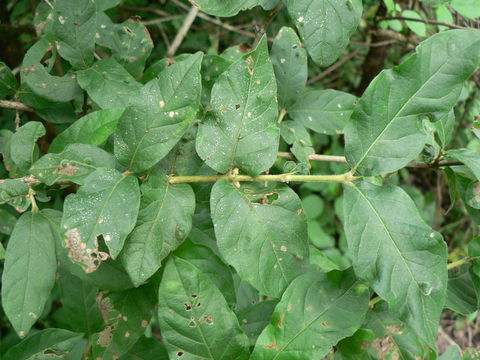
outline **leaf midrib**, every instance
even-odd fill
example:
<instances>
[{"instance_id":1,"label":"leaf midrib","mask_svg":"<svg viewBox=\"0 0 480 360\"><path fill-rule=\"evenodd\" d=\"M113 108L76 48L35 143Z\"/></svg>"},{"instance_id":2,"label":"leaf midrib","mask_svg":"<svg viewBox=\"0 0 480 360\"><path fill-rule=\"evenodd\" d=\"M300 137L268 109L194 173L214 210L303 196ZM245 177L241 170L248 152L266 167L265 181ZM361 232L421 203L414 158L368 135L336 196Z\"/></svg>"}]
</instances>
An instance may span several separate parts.
<instances>
[{"instance_id":1,"label":"leaf midrib","mask_svg":"<svg viewBox=\"0 0 480 360\"><path fill-rule=\"evenodd\" d=\"M393 245L404 265L407 269L413 281L416 285L419 291L421 292L421 289L408 264L408 263L393 237L390 233L387 226L375 207L360 189L356 185L352 184L351 185L360 195L366 202L372 210L377 218L378 218L385 232ZM408 293L407 296L408 298Z\"/></svg>"},{"instance_id":2,"label":"leaf midrib","mask_svg":"<svg viewBox=\"0 0 480 360\"><path fill-rule=\"evenodd\" d=\"M157 213L153 221L146 223L150 223L150 227L145 242L143 247L142 245L142 253L139 270L140 270L140 274L144 266L144 261L147 249L147 244L150 244L154 227L158 223L161 216L162 210L166 202L167 196L170 190L170 185L167 180L167 182L166 187L164 195L159 201L160 201L160 205L158 208ZM164 240L163 237L159 236L160 240ZM162 245L162 252L163 250L163 243Z\"/></svg>"},{"instance_id":3,"label":"leaf midrib","mask_svg":"<svg viewBox=\"0 0 480 360\"><path fill-rule=\"evenodd\" d=\"M194 320L197 325L196 327L198 330L203 340L203 342L209 354L210 358L210 359L215 360L215 357L214 357L209 344L204 334L200 323L198 323L196 311L195 306L192 306L192 309L195 316ZM173 257L173 260L175 264L175 271L176 271L181 284L185 294L187 298L189 295L188 293L182 277L176 265L175 257Z\"/></svg>"},{"instance_id":4,"label":"leaf midrib","mask_svg":"<svg viewBox=\"0 0 480 360\"><path fill-rule=\"evenodd\" d=\"M443 68L447 63L449 65L450 59L445 62L427 79L413 95L409 97L403 106L394 114L389 122L381 132L367 149L362 156L355 165L352 170L355 171L361 164L364 161L368 154L387 130L397 119L399 115L410 103L425 87ZM416 53L416 55L420 62L419 53ZM388 95L390 97L390 90ZM392 69L388 71L393 71Z\"/></svg>"},{"instance_id":5,"label":"leaf midrib","mask_svg":"<svg viewBox=\"0 0 480 360\"><path fill-rule=\"evenodd\" d=\"M281 353L297 338L304 332L309 328L313 325L312 324L318 321L320 317L322 317L326 312L332 308L334 304L346 295L357 283L358 282L354 282L351 286L346 289L345 290L343 294L338 297L337 297L331 301L329 305L317 316L304 327L299 331L277 352L272 360L276 360Z\"/></svg>"}]
</instances>

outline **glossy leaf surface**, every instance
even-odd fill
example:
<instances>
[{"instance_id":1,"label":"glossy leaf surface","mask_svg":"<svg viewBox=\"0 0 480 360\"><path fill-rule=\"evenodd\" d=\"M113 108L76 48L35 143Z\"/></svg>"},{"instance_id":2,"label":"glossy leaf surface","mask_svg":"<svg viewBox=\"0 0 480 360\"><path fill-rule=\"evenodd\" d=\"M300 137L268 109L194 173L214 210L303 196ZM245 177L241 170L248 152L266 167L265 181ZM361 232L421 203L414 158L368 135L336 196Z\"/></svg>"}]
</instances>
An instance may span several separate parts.
<instances>
[{"instance_id":1,"label":"glossy leaf surface","mask_svg":"<svg viewBox=\"0 0 480 360\"><path fill-rule=\"evenodd\" d=\"M248 350L249 342L247 337L240 328L237 318L228 306L222 295L210 279L197 268L189 262L176 257L172 256L165 268L159 291L159 300L160 306L158 314L165 341L171 357L197 358L227 360L248 359L249 355Z\"/></svg>"},{"instance_id":2,"label":"glossy leaf surface","mask_svg":"<svg viewBox=\"0 0 480 360\"><path fill-rule=\"evenodd\" d=\"M196 148L199 155L205 162L209 166L222 174L235 167L251 175L256 175L270 168L275 160L279 139L279 130L275 120L278 114L278 106L276 98L277 88L272 64L269 57L266 38L262 38L257 48L234 63L219 78L212 89L211 100L212 114L205 118L198 131Z\"/></svg>"},{"instance_id":3,"label":"glossy leaf surface","mask_svg":"<svg viewBox=\"0 0 480 360\"><path fill-rule=\"evenodd\" d=\"M66 247L70 250L69 255L73 260L81 264L87 273L95 271L101 261L106 259L106 254L99 251L98 236L102 235L112 258L116 257L122 249L125 239L134 227L138 213L140 200L140 193L137 179L131 176L126 176L113 169L100 168L87 177L84 184L76 194L71 194L65 199L64 212L61 225Z\"/></svg>"},{"instance_id":4,"label":"glossy leaf surface","mask_svg":"<svg viewBox=\"0 0 480 360\"><path fill-rule=\"evenodd\" d=\"M320 272L309 272L295 279L286 290L275 309L270 323L261 334L255 346L251 359L256 360L276 359L281 360L294 360L320 358L326 355L339 340L352 334L359 328L363 321L368 307L369 292L354 277L352 272L344 274L339 273L326 275Z\"/></svg>"},{"instance_id":5,"label":"glossy leaf surface","mask_svg":"<svg viewBox=\"0 0 480 360\"><path fill-rule=\"evenodd\" d=\"M457 101L464 82L478 67L480 52L480 30L455 30L437 34L423 42L417 48L416 53L410 57L402 64L390 70L384 70L374 79L355 108L350 122L345 130L346 152L348 163L362 175L377 175L398 170L418 155L425 144L426 135L422 127L422 120L429 117L437 119L450 111ZM463 53L460 58L457 53Z\"/></svg>"},{"instance_id":6,"label":"glossy leaf surface","mask_svg":"<svg viewBox=\"0 0 480 360\"><path fill-rule=\"evenodd\" d=\"M291 189L285 186L279 186L264 188L253 185L243 186L239 189L222 179L216 183L212 190L210 202L217 243L222 255L227 262L234 267L242 279L249 282L263 294L275 297L280 297L284 290L295 277L303 273L306 269L308 258L308 251L306 219L299 198Z\"/></svg>"},{"instance_id":7,"label":"glossy leaf surface","mask_svg":"<svg viewBox=\"0 0 480 360\"><path fill-rule=\"evenodd\" d=\"M377 294L388 302L391 308L432 347L434 347L439 318L445 301L447 281L446 256L446 246L440 234L434 231L423 221L410 197L402 189L389 185L379 186L364 182L354 185L345 187L344 209L345 229L350 255L357 276L369 282Z\"/></svg>"}]
</instances>

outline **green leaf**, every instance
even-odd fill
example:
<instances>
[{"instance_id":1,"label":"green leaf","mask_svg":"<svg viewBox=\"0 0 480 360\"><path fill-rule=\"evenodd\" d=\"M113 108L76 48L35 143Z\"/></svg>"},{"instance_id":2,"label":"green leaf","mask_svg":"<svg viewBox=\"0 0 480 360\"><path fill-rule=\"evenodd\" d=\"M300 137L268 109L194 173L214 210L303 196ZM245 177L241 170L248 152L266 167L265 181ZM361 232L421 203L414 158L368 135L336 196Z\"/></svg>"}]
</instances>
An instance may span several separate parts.
<instances>
[{"instance_id":1,"label":"green leaf","mask_svg":"<svg viewBox=\"0 0 480 360\"><path fill-rule=\"evenodd\" d=\"M92 273L87 274L76 264L68 257L69 249L65 248L61 232L61 222L63 214L59 211L48 209L43 209L42 214L48 221L53 231L55 236L57 259L60 267L84 281L102 290L120 291L134 287L127 274L119 262L108 259L102 262L97 270Z\"/></svg>"},{"instance_id":2,"label":"green leaf","mask_svg":"<svg viewBox=\"0 0 480 360\"><path fill-rule=\"evenodd\" d=\"M310 169L310 163L309 156L315 153L311 139L310 135L303 125L297 122L289 120L285 120L280 124L281 134L282 138L290 145L292 145L290 149L293 154L298 161L304 165L306 169Z\"/></svg>"},{"instance_id":3,"label":"green leaf","mask_svg":"<svg viewBox=\"0 0 480 360\"><path fill-rule=\"evenodd\" d=\"M4 360L26 360L47 359L53 355L70 360L78 359L87 343L82 339L83 334L62 329L49 328L39 331L25 339L10 349L2 358Z\"/></svg>"},{"instance_id":4,"label":"green leaf","mask_svg":"<svg viewBox=\"0 0 480 360\"><path fill-rule=\"evenodd\" d=\"M426 135L422 126L422 120L429 116L437 119L448 113L457 102L464 82L477 69L480 52L480 30L454 30L437 34L417 46L417 53L408 58L404 63L390 70L385 70L376 77L370 85L354 110L352 117L345 130L346 156L349 164L362 175L371 176L395 171L403 167L420 153L426 141Z\"/></svg>"},{"instance_id":5,"label":"green leaf","mask_svg":"<svg viewBox=\"0 0 480 360\"><path fill-rule=\"evenodd\" d=\"M141 88L141 84L136 81L120 64L113 59L108 59L95 62L90 68L77 72L78 84L87 92L91 99L103 109L124 108L136 99Z\"/></svg>"},{"instance_id":6,"label":"green leaf","mask_svg":"<svg viewBox=\"0 0 480 360\"><path fill-rule=\"evenodd\" d=\"M69 249L69 258L81 264L87 273L95 271L107 254L99 251L98 236L102 235L112 258L116 258L123 246L126 237L134 228L140 204L140 193L137 178L130 176L125 176L113 169L100 168L87 177L84 184L76 194L71 194L66 197L64 205L64 212L62 220L62 231L64 235L65 246Z\"/></svg>"},{"instance_id":7,"label":"green leaf","mask_svg":"<svg viewBox=\"0 0 480 360\"><path fill-rule=\"evenodd\" d=\"M153 42L147 29L138 19L132 18L120 24L113 24L108 16L100 12L97 16L97 28L96 43L111 50L114 59L118 61L132 76L136 78L140 76L144 69L146 61L150 55L153 47Z\"/></svg>"},{"instance_id":8,"label":"green leaf","mask_svg":"<svg viewBox=\"0 0 480 360\"><path fill-rule=\"evenodd\" d=\"M138 285L152 276L160 267L163 259L180 245L189 233L192 225L192 218L195 208L195 197L191 186L187 184L169 184L167 176L159 177L151 176L141 187L142 196L140 210L136 226L134 230L127 240L122 255L122 261L134 284Z\"/></svg>"},{"instance_id":9,"label":"green leaf","mask_svg":"<svg viewBox=\"0 0 480 360\"><path fill-rule=\"evenodd\" d=\"M451 2L451 6L462 15L468 18L473 19L480 17L480 9L476 0L452 0Z\"/></svg>"},{"instance_id":10,"label":"green leaf","mask_svg":"<svg viewBox=\"0 0 480 360\"><path fill-rule=\"evenodd\" d=\"M449 271L449 275L446 302L445 307L463 315L467 315L476 311L480 304L478 297L479 294L475 291L475 286L470 272L469 271L470 266L463 266L459 268Z\"/></svg>"},{"instance_id":11,"label":"green leaf","mask_svg":"<svg viewBox=\"0 0 480 360\"><path fill-rule=\"evenodd\" d=\"M337 345L337 350L334 359L337 360L371 360L367 347L373 341L375 336L371 330L363 329L361 328L355 332L353 336L344 339L340 341Z\"/></svg>"},{"instance_id":12,"label":"green leaf","mask_svg":"<svg viewBox=\"0 0 480 360\"><path fill-rule=\"evenodd\" d=\"M322 0L286 0L286 4L291 18L298 30L308 52L315 63L321 66L326 66L330 65L337 59L348 44L349 38L355 31L359 23L362 12L362 0L356 0L338 1Z\"/></svg>"},{"instance_id":13,"label":"green leaf","mask_svg":"<svg viewBox=\"0 0 480 360\"><path fill-rule=\"evenodd\" d=\"M326 355L339 340L352 335L361 326L368 308L369 291L350 273L332 272L327 275L320 272L309 272L296 278L285 291L280 302L276 307L270 323L261 334L255 346L251 360L274 360L319 359Z\"/></svg>"},{"instance_id":14,"label":"green leaf","mask_svg":"<svg viewBox=\"0 0 480 360\"><path fill-rule=\"evenodd\" d=\"M37 160L39 151L36 142L39 138L45 135L45 128L41 122L35 121L30 121L18 129L12 136L10 142L10 154L12 159L17 166L22 169L27 169Z\"/></svg>"},{"instance_id":15,"label":"green leaf","mask_svg":"<svg viewBox=\"0 0 480 360\"><path fill-rule=\"evenodd\" d=\"M446 155L452 157L457 160L462 162L467 168L471 170L476 179L480 181L480 154L471 151L467 149L454 149L446 151Z\"/></svg>"},{"instance_id":16,"label":"green leaf","mask_svg":"<svg viewBox=\"0 0 480 360\"><path fill-rule=\"evenodd\" d=\"M427 36L427 29L425 23L413 21L405 21L406 24L411 31L417 35L423 37ZM417 12L413 10L404 10L401 15L404 17L420 19L421 20L422 19L421 15Z\"/></svg>"},{"instance_id":17,"label":"green leaf","mask_svg":"<svg viewBox=\"0 0 480 360\"><path fill-rule=\"evenodd\" d=\"M17 220L17 218L11 213L5 209L1 208L0 209L0 232L1 234L10 235L13 230L15 224ZM0 184L0 190L1 188L1 182ZM1 194L0 197L1 199Z\"/></svg>"},{"instance_id":18,"label":"green leaf","mask_svg":"<svg viewBox=\"0 0 480 360\"><path fill-rule=\"evenodd\" d=\"M60 271L58 283L60 291L59 301L63 304L59 311L62 320L66 322L70 328L84 333L90 335L101 330L103 325L101 312L96 299L98 289L77 277L65 271Z\"/></svg>"},{"instance_id":19,"label":"green leaf","mask_svg":"<svg viewBox=\"0 0 480 360\"><path fill-rule=\"evenodd\" d=\"M388 310L385 303L381 303L375 306L374 310L368 312L367 317L367 321L365 328L373 330L376 339L371 342L368 347L370 354L375 354L378 358L393 359L415 359L415 357L422 359L431 359L432 352L424 343L413 330L397 319L396 315Z\"/></svg>"},{"instance_id":20,"label":"green leaf","mask_svg":"<svg viewBox=\"0 0 480 360\"><path fill-rule=\"evenodd\" d=\"M455 23L455 21L452 14L447 6L448 5L440 5L440 4L436 6L435 10L435 14L437 21L438 21L451 24ZM438 27L440 31L448 30L450 29L446 26L440 26ZM442 1L438 1L441 2L446 2L449 0L444 0Z\"/></svg>"},{"instance_id":21,"label":"green leaf","mask_svg":"<svg viewBox=\"0 0 480 360\"><path fill-rule=\"evenodd\" d=\"M209 166L221 173L225 173L230 169L236 167L253 176L269 169L273 164L277 155L279 140L279 129L275 121L278 114L278 107L276 97L277 91L273 68L268 55L267 41L264 36L255 50L234 63L219 78L212 89L211 102L212 112L199 127L196 146L198 154L205 162Z\"/></svg>"},{"instance_id":22,"label":"green leaf","mask_svg":"<svg viewBox=\"0 0 480 360\"><path fill-rule=\"evenodd\" d=\"M129 350L127 354L120 358L120 360L169 360L168 354L163 344L153 338L141 337L133 347Z\"/></svg>"},{"instance_id":23,"label":"green leaf","mask_svg":"<svg viewBox=\"0 0 480 360\"><path fill-rule=\"evenodd\" d=\"M203 59L202 66L202 103L205 107L209 106L211 99L211 92L214 85L220 75L227 70L229 66L234 62L223 57L216 55L205 55Z\"/></svg>"},{"instance_id":24,"label":"green leaf","mask_svg":"<svg viewBox=\"0 0 480 360\"><path fill-rule=\"evenodd\" d=\"M11 179L6 179L4 180L0 180L0 204L4 204L8 203L21 212L25 211L30 205L29 192L29 186L25 183L23 181Z\"/></svg>"},{"instance_id":25,"label":"green leaf","mask_svg":"<svg viewBox=\"0 0 480 360\"><path fill-rule=\"evenodd\" d=\"M184 136L162 161L152 169L152 174L160 175L182 175L186 176L193 175L215 175L216 173L213 169L209 168L198 156L195 149L195 139L197 131L197 127L191 127L185 134ZM203 195L208 203L209 198L209 194L204 192L200 192L199 195ZM201 185L192 183L191 185L197 188L200 186L211 186L211 184Z\"/></svg>"},{"instance_id":26,"label":"green leaf","mask_svg":"<svg viewBox=\"0 0 480 360\"><path fill-rule=\"evenodd\" d=\"M276 2L273 0L237 0L233 2L227 2L220 0L196 0L191 2L202 11L208 14L223 17L230 17L235 15L244 10L250 9L258 5L260 5L268 9L272 9L272 4Z\"/></svg>"},{"instance_id":27,"label":"green leaf","mask_svg":"<svg viewBox=\"0 0 480 360\"><path fill-rule=\"evenodd\" d=\"M126 109L119 122L115 135L115 154L121 164L128 166L131 171L140 172L150 168L167 155L191 125L194 120L200 100L201 86L201 79L200 70L202 59L202 53L193 55L166 68L159 76L159 80L153 80L145 86L141 97L145 103L132 106Z\"/></svg>"},{"instance_id":28,"label":"green leaf","mask_svg":"<svg viewBox=\"0 0 480 360\"><path fill-rule=\"evenodd\" d=\"M291 118L318 133L332 135L341 134L353 111L356 96L343 92L329 89L330 90L312 90L304 93L288 112Z\"/></svg>"},{"instance_id":29,"label":"green leaf","mask_svg":"<svg viewBox=\"0 0 480 360\"><path fill-rule=\"evenodd\" d=\"M53 32L58 40L56 47L60 55L70 63L75 69L85 68L92 64L94 59L95 41L96 15L96 6L94 0L56 0L52 11L53 21Z\"/></svg>"},{"instance_id":30,"label":"green leaf","mask_svg":"<svg viewBox=\"0 0 480 360\"><path fill-rule=\"evenodd\" d=\"M273 312L278 301L272 300L266 300L255 304L242 311L238 314L238 318L242 329L247 335L250 339L253 346L254 346L257 339L263 330L269 323Z\"/></svg>"},{"instance_id":31,"label":"green leaf","mask_svg":"<svg viewBox=\"0 0 480 360\"><path fill-rule=\"evenodd\" d=\"M97 8L97 10L100 11L104 11L114 7L118 5L121 1L122 0L97 0L95 1Z\"/></svg>"},{"instance_id":32,"label":"green leaf","mask_svg":"<svg viewBox=\"0 0 480 360\"><path fill-rule=\"evenodd\" d=\"M10 69L4 62L0 62L0 99L4 99L8 95L14 95L18 86L17 81L15 77Z\"/></svg>"},{"instance_id":33,"label":"green leaf","mask_svg":"<svg viewBox=\"0 0 480 360\"><path fill-rule=\"evenodd\" d=\"M31 167L31 173L39 180L48 185L52 185L60 181L70 181L78 184L83 185L87 176L93 172L98 168L104 167L109 168L115 168L115 160L113 156L104 150L91 145L77 144L71 144L66 147L65 150L58 154L50 153L43 156Z\"/></svg>"},{"instance_id":34,"label":"green leaf","mask_svg":"<svg viewBox=\"0 0 480 360\"><path fill-rule=\"evenodd\" d=\"M440 315L445 301L447 282L447 272L446 268L447 256L446 245L440 234L434 231L422 219L413 201L401 188L389 185L379 186L365 182L345 187L344 208L345 231L348 243L348 250L357 276L369 282L376 293L390 304L391 309L399 314L400 318L416 331L431 347L435 349L435 342Z\"/></svg>"},{"instance_id":35,"label":"green leaf","mask_svg":"<svg viewBox=\"0 0 480 360\"><path fill-rule=\"evenodd\" d=\"M175 256L189 262L190 263L198 268L203 274L207 275L210 279L221 292L229 305L234 305L236 302L236 293L235 291L231 268L227 265L216 255L214 251L207 246L195 243L188 239L175 251Z\"/></svg>"},{"instance_id":36,"label":"green leaf","mask_svg":"<svg viewBox=\"0 0 480 360\"><path fill-rule=\"evenodd\" d=\"M20 337L24 337L42 313L45 304L54 285L56 270L55 239L48 222L43 216L41 212L37 213L27 212L18 219L7 246L2 281L2 303L5 313Z\"/></svg>"},{"instance_id":37,"label":"green leaf","mask_svg":"<svg viewBox=\"0 0 480 360\"><path fill-rule=\"evenodd\" d=\"M35 43L27 52L23 60L20 74L21 74L22 83L26 83L31 90L36 94L51 101L62 102L66 102L75 98L80 92L75 74L68 73L62 77L50 75L50 72L56 60L56 53L57 49L55 39L49 34L48 34ZM46 61L44 58L51 54L51 56ZM48 65L45 68L44 64Z\"/></svg>"},{"instance_id":38,"label":"green leaf","mask_svg":"<svg viewBox=\"0 0 480 360\"><path fill-rule=\"evenodd\" d=\"M76 115L73 106L69 103L51 101L34 93L24 82L20 87L18 93L22 102L34 108L37 115L46 121L56 124L66 124L74 122L76 119ZM77 98L81 89L77 86L78 93L72 94Z\"/></svg>"},{"instance_id":39,"label":"green leaf","mask_svg":"<svg viewBox=\"0 0 480 360\"><path fill-rule=\"evenodd\" d=\"M238 189L223 179L214 184L211 195L211 212L218 246L224 259L235 268L242 279L250 283L263 294L274 297L279 297L291 281L306 270L308 259L308 243L306 219L302 211L302 205L297 195L288 187L283 185L263 187L250 184Z\"/></svg>"},{"instance_id":40,"label":"green leaf","mask_svg":"<svg viewBox=\"0 0 480 360\"><path fill-rule=\"evenodd\" d=\"M172 255L165 267L159 291L159 309L158 313L162 335L171 358L176 357L227 360L248 359L248 350L249 342L247 337L240 328L235 314L231 311L221 293L207 276L191 263Z\"/></svg>"},{"instance_id":41,"label":"green leaf","mask_svg":"<svg viewBox=\"0 0 480 360\"><path fill-rule=\"evenodd\" d=\"M331 259L322 251L313 246L310 246L310 257L309 261L311 265L313 265L318 266L321 270L321 271L326 273L327 272L334 270L341 270L341 267L337 264Z\"/></svg>"},{"instance_id":42,"label":"green leaf","mask_svg":"<svg viewBox=\"0 0 480 360\"><path fill-rule=\"evenodd\" d=\"M293 29L286 27L282 27L276 37L272 46L270 57L273 65L278 89L278 99L280 107L284 109L289 109L301 95L304 90L308 76L307 59L307 54L300 40Z\"/></svg>"},{"instance_id":43,"label":"green leaf","mask_svg":"<svg viewBox=\"0 0 480 360\"><path fill-rule=\"evenodd\" d=\"M88 144L98 146L102 145L115 130L119 119L123 113L124 109L107 109L105 110L95 111L88 114L77 120L69 127L54 138L49 148L49 152L56 153L63 151L67 145L76 143L83 144Z\"/></svg>"},{"instance_id":44,"label":"green leaf","mask_svg":"<svg viewBox=\"0 0 480 360\"><path fill-rule=\"evenodd\" d=\"M437 121L432 124L436 131L440 142L440 146L445 147L451 141L454 131L454 127L456 123L455 115L453 110L444 115Z\"/></svg>"},{"instance_id":45,"label":"green leaf","mask_svg":"<svg viewBox=\"0 0 480 360\"><path fill-rule=\"evenodd\" d=\"M117 359L131 349L140 337L144 334L152 316L156 305L156 292L151 284L149 284L138 288L116 293L101 296L98 300L104 316L105 326L104 330L94 336L94 345L92 351L93 358L98 359Z\"/></svg>"}]
</instances>

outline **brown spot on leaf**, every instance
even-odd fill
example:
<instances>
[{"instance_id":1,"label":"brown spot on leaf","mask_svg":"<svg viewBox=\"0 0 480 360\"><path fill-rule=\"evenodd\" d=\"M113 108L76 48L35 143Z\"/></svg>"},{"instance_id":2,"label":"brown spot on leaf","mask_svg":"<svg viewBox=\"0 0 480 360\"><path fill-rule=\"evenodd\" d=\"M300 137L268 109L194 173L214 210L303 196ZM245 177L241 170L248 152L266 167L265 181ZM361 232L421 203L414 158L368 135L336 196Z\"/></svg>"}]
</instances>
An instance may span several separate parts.
<instances>
[{"instance_id":1,"label":"brown spot on leaf","mask_svg":"<svg viewBox=\"0 0 480 360\"><path fill-rule=\"evenodd\" d=\"M389 325L385 327L391 334L396 335L401 335L403 332L400 326Z\"/></svg>"},{"instance_id":2,"label":"brown spot on leaf","mask_svg":"<svg viewBox=\"0 0 480 360\"><path fill-rule=\"evenodd\" d=\"M32 66L26 67L23 71L24 75L28 75L30 72L34 72L36 69L34 65L30 65Z\"/></svg>"},{"instance_id":3,"label":"brown spot on leaf","mask_svg":"<svg viewBox=\"0 0 480 360\"><path fill-rule=\"evenodd\" d=\"M264 344L263 348L268 349L276 349L276 350L280 349L280 346L277 345L275 340L272 340L271 344L265 345Z\"/></svg>"},{"instance_id":4,"label":"brown spot on leaf","mask_svg":"<svg viewBox=\"0 0 480 360\"><path fill-rule=\"evenodd\" d=\"M250 75L252 75L254 74L254 70L253 66L255 61L254 60L252 56L249 56L246 60L247 64L247 68Z\"/></svg>"},{"instance_id":5,"label":"brown spot on leaf","mask_svg":"<svg viewBox=\"0 0 480 360\"><path fill-rule=\"evenodd\" d=\"M65 232L65 247L69 249L68 256L76 262L86 265L84 269L85 273L90 273L95 271L101 263L103 261L107 260L109 256L107 253L102 252L98 250L98 243L95 244L95 249L88 249L86 244L81 240L81 236L78 228L73 228Z\"/></svg>"},{"instance_id":6,"label":"brown spot on leaf","mask_svg":"<svg viewBox=\"0 0 480 360\"><path fill-rule=\"evenodd\" d=\"M61 165L57 166L53 173L54 174L71 176L75 175L79 168L70 163L65 164L67 165Z\"/></svg>"},{"instance_id":7,"label":"brown spot on leaf","mask_svg":"<svg viewBox=\"0 0 480 360\"><path fill-rule=\"evenodd\" d=\"M285 314L283 313L281 313L279 317L278 327L281 329L284 327L284 320Z\"/></svg>"},{"instance_id":8,"label":"brown spot on leaf","mask_svg":"<svg viewBox=\"0 0 480 360\"><path fill-rule=\"evenodd\" d=\"M389 335L385 336L387 337L381 338L377 338L372 342L372 346L378 353L380 359L385 359L398 360L399 356L394 339Z\"/></svg>"},{"instance_id":9,"label":"brown spot on leaf","mask_svg":"<svg viewBox=\"0 0 480 360\"><path fill-rule=\"evenodd\" d=\"M102 347L108 347L110 344L112 340L113 336L113 330L114 330L113 326L107 326L105 329L98 333L98 337L97 344L101 346Z\"/></svg>"},{"instance_id":10,"label":"brown spot on leaf","mask_svg":"<svg viewBox=\"0 0 480 360\"><path fill-rule=\"evenodd\" d=\"M213 316L209 315L202 315L198 320L199 323L202 324L212 325L214 324L214 320Z\"/></svg>"},{"instance_id":11,"label":"brown spot on leaf","mask_svg":"<svg viewBox=\"0 0 480 360\"><path fill-rule=\"evenodd\" d=\"M32 312L29 312L28 315L35 319L38 319L38 315Z\"/></svg>"}]
</instances>

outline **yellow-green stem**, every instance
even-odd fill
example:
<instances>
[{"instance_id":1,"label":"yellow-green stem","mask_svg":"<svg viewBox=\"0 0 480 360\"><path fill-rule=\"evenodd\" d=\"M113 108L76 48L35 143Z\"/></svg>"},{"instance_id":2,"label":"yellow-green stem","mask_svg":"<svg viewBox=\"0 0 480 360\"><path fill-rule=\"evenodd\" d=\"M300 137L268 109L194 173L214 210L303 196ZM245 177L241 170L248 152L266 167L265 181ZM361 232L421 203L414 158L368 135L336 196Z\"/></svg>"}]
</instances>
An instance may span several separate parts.
<instances>
[{"instance_id":1,"label":"yellow-green stem","mask_svg":"<svg viewBox=\"0 0 480 360\"><path fill-rule=\"evenodd\" d=\"M375 297L369 301L369 304L368 304L370 308L373 308L378 302L382 301L382 297L381 299L378 295L377 297Z\"/></svg>"},{"instance_id":2,"label":"yellow-green stem","mask_svg":"<svg viewBox=\"0 0 480 360\"><path fill-rule=\"evenodd\" d=\"M259 175L254 177L247 175L230 174L207 176L170 176L168 181L172 184L179 183L213 182L223 179L232 182L250 182L255 181L270 182L268 181L277 182L332 182L349 183L358 178L349 173L337 175L295 175L290 173L274 175Z\"/></svg>"},{"instance_id":3,"label":"yellow-green stem","mask_svg":"<svg viewBox=\"0 0 480 360\"><path fill-rule=\"evenodd\" d=\"M480 259L480 256L475 256L477 257L466 257L456 261L448 264L447 267L447 269L451 269L462 266L462 265L467 264L475 260Z\"/></svg>"},{"instance_id":4,"label":"yellow-green stem","mask_svg":"<svg viewBox=\"0 0 480 360\"><path fill-rule=\"evenodd\" d=\"M34 214L38 213L39 209L35 199L35 192L34 190L30 188L29 191L29 197L31 201L32 209L32 213Z\"/></svg>"},{"instance_id":5,"label":"yellow-green stem","mask_svg":"<svg viewBox=\"0 0 480 360\"><path fill-rule=\"evenodd\" d=\"M283 120L287 113L287 110L285 109L281 109L277 122L280 124Z\"/></svg>"}]
</instances>

